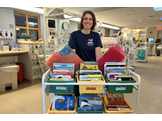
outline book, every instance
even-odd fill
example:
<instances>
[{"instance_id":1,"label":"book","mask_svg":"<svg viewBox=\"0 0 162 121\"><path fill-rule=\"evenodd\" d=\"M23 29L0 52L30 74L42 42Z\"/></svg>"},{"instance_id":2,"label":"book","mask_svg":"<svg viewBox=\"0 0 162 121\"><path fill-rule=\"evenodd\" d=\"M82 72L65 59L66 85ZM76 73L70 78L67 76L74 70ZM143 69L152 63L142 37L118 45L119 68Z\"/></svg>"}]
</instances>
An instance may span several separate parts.
<instances>
[{"instance_id":1,"label":"book","mask_svg":"<svg viewBox=\"0 0 162 121\"><path fill-rule=\"evenodd\" d=\"M71 76L67 75L51 75L51 78L56 79L72 79Z\"/></svg>"},{"instance_id":2,"label":"book","mask_svg":"<svg viewBox=\"0 0 162 121\"><path fill-rule=\"evenodd\" d=\"M50 75L61 75L59 74L64 75L70 75L72 79L73 77L73 72L63 72L55 71Z\"/></svg>"},{"instance_id":3,"label":"book","mask_svg":"<svg viewBox=\"0 0 162 121\"><path fill-rule=\"evenodd\" d=\"M53 63L53 70L69 70L73 72L74 72L74 63Z\"/></svg>"},{"instance_id":4,"label":"book","mask_svg":"<svg viewBox=\"0 0 162 121\"><path fill-rule=\"evenodd\" d=\"M58 79L50 78L50 81L74 81L74 79Z\"/></svg>"},{"instance_id":5,"label":"book","mask_svg":"<svg viewBox=\"0 0 162 121\"><path fill-rule=\"evenodd\" d=\"M106 74L106 68L109 67L126 67L126 63L122 62L105 62L104 67L104 74Z\"/></svg>"},{"instance_id":6,"label":"book","mask_svg":"<svg viewBox=\"0 0 162 121\"><path fill-rule=\"evenodd\" d=\"M85 74L89 73L87 74L93 74L91 73L96 74L101 74L103 73L99 70L79 70L79 74L83 74L87 73Z\"/></svg>"},{"instance_id":7,"label":"book","mask_svg":"<svg viewBox=\"0 0 162 121\"><path fill-rule=\"evenodd\" d=\"M91 81L89 80L94 81L102 81L101 78L101 74L100 76L96 76L92 75L91 76L87 75L79 75L79 80L87 80Z\"/></svg>"},{"instance_id":8,"label":"book","mask_svg":"<svg viewBox=\"0 0 162 121\"><path fill-rule=\"evenodd\" d=\"M80 63L80 65L97 65L99 64L94 61L90 62L92 61L84 61L84 63Z\"/></svg>"},{"instance_id":9,"label":"book","mask_svg":"<svg viewBox=\"0 0 162 121\"><path fill-rule=\"evenodd\" d=\"M80 65L80 70L98 70L98 65Z\"/></svg>"},{"instance_id":10,"label":"book","mask_svg":"<svg viewBox=\"0 0 162 121\"><path fill-rule=\"evenodd\" d=\"M106 74L109 73L126 73L126 67L106 67Z\"/></svg>"},{"instance_id":11,"label":"book","mask_svg":"<svg viewBox=\"0 0 162 121\"><path fill-rule=\"evenodd\" d=\"M115 76L116 76L120 73L107 73L107 79L116 79Z\"/></svg>"}]
</instances>

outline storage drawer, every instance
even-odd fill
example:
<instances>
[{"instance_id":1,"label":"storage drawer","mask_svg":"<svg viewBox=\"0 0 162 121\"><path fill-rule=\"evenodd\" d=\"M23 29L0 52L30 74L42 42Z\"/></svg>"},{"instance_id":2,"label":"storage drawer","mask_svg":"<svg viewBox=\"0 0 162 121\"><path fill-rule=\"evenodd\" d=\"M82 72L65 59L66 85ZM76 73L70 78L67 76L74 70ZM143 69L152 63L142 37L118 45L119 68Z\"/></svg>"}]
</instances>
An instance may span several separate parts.
<instances>
[{"instance_id":1,"label":"storage drawer","mask_svg":"<svg viewBox=\"0 0 162 121\"><path fill-rule=\"evenodd\" d=\"M132 93L133 89L133 85L108 85L104 86L106 87L109 93ZM130 81L109 81L108 82L107 77L104 76L105 79L107 83L136 83L136 81L134 79Z\"/></svg>"},{"instance_id":2,"label":"storage drawer","mask_svg":"<svg viewBox=\"0 0 162 121\"><path fill-rule=\"evenodd\" d=\"M77 102L75 97L75 103L74 110L73 111L69 110L63 111L55 111L51 110L52 108L52 102L50 105L47 112L50 114L71 114L76 113L76 108Z\"/></svg>"},{"instance_id":3,"label":"storage drawer","mask_svg":"<svg viewBox=\"0 0 162 121\"><path fill-rule=\"evenodd\" d=\"M49 92L52 93L66 93L73 94L74 92L74 85L49 85ZM76 83L76 77L74 73L74 81L51 81L50 78L46 81L49 83Z\"/></svg>"},{"instance_id":4,"label":"storage drawer","mask_svg":"<svg viewBox=\"0 0 162 121\"><path fill-rule=\"evenodd\" d=\"M79 85L79 93L103 93L103 85L93 85L93 83L106 83L106 82L103 76L101 76L102 80L103 81L80 81L79 78L79 71L77 74L77 83L92 83L92 85Z\"/></svg>"}]
</instances>

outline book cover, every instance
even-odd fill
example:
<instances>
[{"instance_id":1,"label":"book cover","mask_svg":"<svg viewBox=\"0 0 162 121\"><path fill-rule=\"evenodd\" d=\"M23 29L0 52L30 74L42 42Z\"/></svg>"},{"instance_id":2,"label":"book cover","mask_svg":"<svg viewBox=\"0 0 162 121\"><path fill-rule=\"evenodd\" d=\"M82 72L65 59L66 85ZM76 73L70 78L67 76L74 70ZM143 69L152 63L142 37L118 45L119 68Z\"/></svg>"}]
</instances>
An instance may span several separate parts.
<instances>
[{"instance_id":1,"label":"book cover","mask_svg":"<svg viewBox=\"0 0 162 121\"><path fill-rule=\"evenodd\" d=\"M80 70L98 70L98 65L80 65Z\"/></svg>"},{"instance_id":2,"label":"book cover","mask_svg":"<svg viewBox=\"0 0 162 121\"><path fill-rule=\"evenodd\" d=\"M71 70L69 71L74 72L74 63L53 63L53 70Z\"/></svg>"},{"instance_id":3,"label":"book cover","mask_svg":"<svg viewBox=\"0 0 162 121\"><path fill-rule=\"evenodd\" d=\"M61 75L51 75L51 78L56 79L72 79L71 76L67 75L63 75L59 74Z\"/></svg>"},{"instance_id":4,"label":"book cover","mask_svg":"<svg viewBox=\"0 0 162 121\"><path fill-rule=\"evenodd\" d=\"M61 75L59 74L64 75L70 75L72 79L73 77L73 72L63 72L55 71L50 75Z\"/></svg>"}]
</instances>

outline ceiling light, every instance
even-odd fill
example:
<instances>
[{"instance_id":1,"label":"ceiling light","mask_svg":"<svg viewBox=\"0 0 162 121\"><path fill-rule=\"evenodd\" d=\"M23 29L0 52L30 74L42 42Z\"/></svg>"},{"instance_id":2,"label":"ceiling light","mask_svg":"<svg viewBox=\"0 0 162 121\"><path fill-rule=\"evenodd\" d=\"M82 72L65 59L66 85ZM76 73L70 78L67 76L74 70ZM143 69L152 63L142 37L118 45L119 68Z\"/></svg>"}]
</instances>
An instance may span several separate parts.
<instances>
[{"instance_id":1,"label":"ceiling light","mask_svg":"<svg viewBox=\"0 0 162 121\"><path fill-rule=\"evenodd\" d=\"M65 14L64 13L64 18L71 18L72 16Z\"/></svg>"},{"instance_id":2,"label":"ceiling light","mask_svg":"<svg viewBox=\"0 0 162 121\"><path fill-rule=\"evenodd\" d=\"M110 28L118 30L121 28L113 26L106 24L102 24L101 26L106 28Z\"/></svg>"},{"instance_id":3,"label":"ceiling light","mask_svg":"<svg viewBox=\"0 0 162 121\"><path fill-rule=\"evenodd\" d=\"M70 20L78 22L80 22L81 19L79 18L70 18L72 19L68 19Z\"/></svg>"},{"instance_id":4,"label":"ceiling light","mask_svg":"<svg viewBox=\"0 0 162 121\"><path fill-rule=\"evenodd\" d=\"M43 14L44 14L44 9L33 7L12 7L10 8L15 8L23 10L25 10L38 13Z\"/></svg>"},{"instance_id":5,"label":"ceiling light","mask_svg":"<svg viewBox=\"0 0 162 121\"><path fill-rule=\"evenodd\" d=\"M141 30L137 29L135 30L138 32Z\"/></svg>"},{"instance_id":6,"label":"ceiling light","mask_svg":"<svg viewBox=\"0 0 162 121\"><path fill-rule=\"evenodd\" d=\"M161 11L162 9L162 7L154 7L152 8L156 11Z\"/></svg>"}]
</instances>

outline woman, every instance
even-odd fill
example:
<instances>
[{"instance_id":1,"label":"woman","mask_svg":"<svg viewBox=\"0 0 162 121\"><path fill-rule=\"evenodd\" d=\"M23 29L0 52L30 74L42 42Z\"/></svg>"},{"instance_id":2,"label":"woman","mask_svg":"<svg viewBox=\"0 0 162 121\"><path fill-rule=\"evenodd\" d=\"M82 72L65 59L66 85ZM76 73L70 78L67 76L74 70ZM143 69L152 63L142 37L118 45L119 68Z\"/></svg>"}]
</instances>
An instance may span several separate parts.
<instances>
[{"instance_id":1,"label":"woman","mask_svg":"<svg viewBox=\"0 0 162 121\"><path fill-rule=\"evenodd\" d=\"M85 11L82 16L79 25L79 29L81 30L75 31L73 32L70 37L69 43L68 43L69 45L76 54L84 61L96 61L96 59L99 60L102 56L101 50L102 46L101 40L99 34L95 32L94 32L90 30L94 30L96 25L96 19L94 13L91 11ZM75 96L79 96L79 86L77 85L74 86L75 90Z\"/></svg>"},{"instance_id":2,"label":"woman","mask_svg":"<svg viewBox=\"0 0 162 121\"><path fill-rule=\"evenodd\" d=\"M73 32L70 37L69 43L68 43L69 45L76 54L84 61L95 61L99 60L102 56L101 50L102 46L101 40L99 34L95 32L91 31L95 29L96 23L96 18L93 12L91 11L84 11L83 16L82 14L81 20L79 24L79 29L81 30L75 31Z\"/></svg>"}]
</instances>

